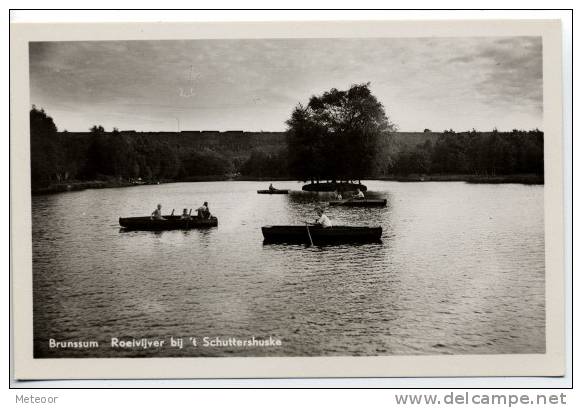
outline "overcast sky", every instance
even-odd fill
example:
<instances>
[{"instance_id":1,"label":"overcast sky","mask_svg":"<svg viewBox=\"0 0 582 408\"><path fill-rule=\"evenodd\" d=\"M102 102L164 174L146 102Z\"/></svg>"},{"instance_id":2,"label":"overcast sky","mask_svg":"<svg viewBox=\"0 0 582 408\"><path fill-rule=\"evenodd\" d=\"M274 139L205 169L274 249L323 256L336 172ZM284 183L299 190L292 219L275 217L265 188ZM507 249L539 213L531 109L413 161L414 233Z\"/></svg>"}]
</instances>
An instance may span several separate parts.
<instances>
[{"instance_id":1,"label":"overcast sky","mask_svg":"<svg viewBox=\"0 0 582 408\"><path fill-rule=\"evenodd\" d=\"M31 103L43 108L54 118L59 130L86 131L92 124L101 124L108 130L114 127L124 130L216 130L281 131L294 106L299 102L306 103L311 95L321 93L331 88L346 89L350 84L370 82L372 91L384 105L387 115L403 131L421 131L426 128L436 131L452 128L458 131L470 129L489 130L495 127L501 130L542 128L542 45L540 37L489 37L483 38L359 39L219 40L83 42L58 42L30 43Z\"/></svg>"}]
</instances>

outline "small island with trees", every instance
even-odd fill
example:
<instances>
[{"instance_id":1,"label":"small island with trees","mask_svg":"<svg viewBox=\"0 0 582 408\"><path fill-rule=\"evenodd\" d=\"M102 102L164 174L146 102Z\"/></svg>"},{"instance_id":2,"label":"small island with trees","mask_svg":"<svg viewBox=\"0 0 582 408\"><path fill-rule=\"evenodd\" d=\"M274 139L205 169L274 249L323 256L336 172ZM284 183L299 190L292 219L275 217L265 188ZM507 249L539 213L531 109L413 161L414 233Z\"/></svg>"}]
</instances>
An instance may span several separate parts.
<instances>
[{"instance_id":1,"label":"small island with trees","mask_svg":"<svg viewBox=\"0 0 582 408\"><path fill-rule=\"evenodd\" d=\"M379 138L392 132L396 129L385 114L384 107L371 92L369 84L353 85L345 92L334 88L320 96L312 96L306 107L300 104L296 107L287 123L288 127L287 134L288 160L289 171L292 176L303 181L311 181L302 189L310 191L325 191L367 189L359 181L373 174Z\"/></svg>"},{"instance_id":2,"label":"small island with trees","mask_svg":"<svg viewBox=\"0 0 582 408\"><path fill-rule=\"evenodd\" d=\"M381 102L372 94L369 83L351 85L347 90L333 89L311 97L306 105L298 104L291 112L285 132L203 132L197 131L165 132L107 131L100 125L92 125L87 132L59 131L52 118L43 109L33 106L30 112L31 187L33 193L47 193L81 189L176 181L253 180L296 180L305 182L303 190L320 191L367 189L360 180L371 179L406 181L462 181L492 183L512 182L534 184L544 184L544 134L541 130L483 131L473 130L458 132L451 129L438 133L425 128L422 132L398 132L395 124L390 121Z\"/></svg>"}]
</instances>

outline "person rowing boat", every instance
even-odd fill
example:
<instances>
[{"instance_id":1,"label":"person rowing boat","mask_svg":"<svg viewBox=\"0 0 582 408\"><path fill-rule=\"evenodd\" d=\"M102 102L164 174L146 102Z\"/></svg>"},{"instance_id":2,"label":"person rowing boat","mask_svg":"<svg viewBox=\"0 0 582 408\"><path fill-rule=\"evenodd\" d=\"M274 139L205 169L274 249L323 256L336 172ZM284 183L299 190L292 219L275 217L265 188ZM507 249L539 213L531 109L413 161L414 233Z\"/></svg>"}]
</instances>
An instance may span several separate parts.
<instances>
[{"instance_id":1,"label":"person rowing boat","mask_svg":"<svg viewBox=\"0 0 582 408\"><path fill-rule=\"evenodd\" d=\"M185 208L184 207L183 212L180 218L180 219L185 220L190 220L191 218L191 217L190 213L189 213L187 208Z\"/></svg>"},{"instance_id":2,"label":"person rowing boat","mask_svg":"<svg viewBox=\"0 0 582 408\"><path fill-rule=\"evenodd\" d=\"M158 203L157 207L152 213L150 218L153 219L161 220L165 220L162 215L162 205Z\"/></svg>"},{"instance_id":3,"label":"person rowing boat","mask_svg":"<svg viewBox=\"0 0 582 408\"><path fill-rule=\"evenodd\" d=\"M316 220L315 225L319 225L323 227L324 228L332 227L332 224L330 220L325 213L325 210L322 208L318 208L317 207L316 212L317 213L319 218Z\"/></svg>"},{"instance_id":4,"label":"person rowing boat","mask_svg":"<svg viewBox=\"0 0 582 408\"><path fill-rule=\"evenodd\" d=\"M352 198L355 199L364 199L365 197L363 192L358 188L356 191L356 192Z\"/></svg>"},{"instance_id":5,"label":"person rowing boat","mask_svg":"<svg viewBox=\"0 0 582 408\"><path fill-rule=\"evenodd\" d=\"M200 218L207 219L211 216L208 205L208 202L204 202L202 206L197 209L198 217Z\"/></svg>"}]
</instances>

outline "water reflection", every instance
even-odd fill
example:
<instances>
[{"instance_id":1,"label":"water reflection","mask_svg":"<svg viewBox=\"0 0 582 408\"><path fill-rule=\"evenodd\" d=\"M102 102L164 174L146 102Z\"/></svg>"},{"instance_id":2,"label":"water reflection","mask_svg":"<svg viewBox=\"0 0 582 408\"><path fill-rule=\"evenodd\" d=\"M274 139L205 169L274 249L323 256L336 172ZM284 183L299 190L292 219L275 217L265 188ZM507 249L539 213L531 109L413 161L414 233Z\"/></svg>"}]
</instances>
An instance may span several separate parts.
<instances>
[{"instance_id":1,"label":"water reflection","mask_svg":"<svg viewBox=\"0 0 582 408\"><path fill-rule=\"evenodd\" d=\"M376 226L380 225L389 227L391 225L390 218L392 210L392 195L388 192L378 192L374 191L367 194L367 197L377 199L387 199L387 203L386 207L360 207L338 206L328 206L328 202L335 199L334 193L324 192L317 193L313 192L291 192L288 196L286 208L292 219L301 221L298 223L314 222L317 217L316 209L320 207L324 207L328 216L334 225L371 226Z\"/></svg>"},{"instance_id":2,"label":"water reflection","mask_svg":"<svg viewBox=\"0 0 582 408\"><path fill-rule=\"evenodd\" d=\"M47 349L47 338L69 339L94 338L106 342L110 336L154 337L199 335L248 337L273 335L285 340L283 349L196 349L135 352L102 347L92 352L95 357L111 356L322 355L543 353L545 349L545 285L543 211L543 186L473 185L462 183L399 183L370 181L368 197L388 199L386 208L328 207L327 212L334 225L380 225L383 229L382 244L318 246L263 244L262 225L299 225L316 217L313 209L333 199L333 194L300 192L300 183L277 183L277 188L291 188L290 195L256 195L265 183L245 182L187 183L85 191L33 197L33 281L35 357L87 357L87 352ZM191 208L191 203L208 201L219 220L219 227L210 229L119 233L117 217L147 215L159 201L167 208Z\"/></svg>"}]
</instances>

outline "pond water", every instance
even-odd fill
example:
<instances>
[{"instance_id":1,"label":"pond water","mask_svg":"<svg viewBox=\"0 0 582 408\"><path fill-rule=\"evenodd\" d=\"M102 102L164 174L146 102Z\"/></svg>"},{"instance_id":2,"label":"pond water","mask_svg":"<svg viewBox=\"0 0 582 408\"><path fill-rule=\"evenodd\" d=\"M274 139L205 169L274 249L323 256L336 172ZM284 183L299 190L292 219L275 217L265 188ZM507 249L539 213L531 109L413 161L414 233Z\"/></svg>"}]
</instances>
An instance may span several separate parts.
<instances>
[{"instance_id":1,"label":"pond water","mask_svg":"<svg viewBox=\"0 0 582 408\"><path fill-rule=\"evenodd\" d=\"M423 182L409 183L366 181L370 197L388 199L387 208L330 207L327 213L335 225L382 225L382 243L338 246L263 245L261 225L298 224L315 219L314 208L332 198L328 193L301 193L301 183L277 182L275 187L293 189L289 195L258 195L255 190L267 188L268 182L222 182L178 183L73 192L33 197L33 280L35 357L272 356L545 353L545 294L543 186L470 184L459 182ZM153 232L121 232L118 217L149 215L159 201L165 213L199 206L208 200L211 212L220 219L217 229ZM254 338L279 340L282 345L273 347L201 346L202 339ZM165 339L167 346L147 348L111 347L111 339ZM99 341L99 348L50 348L49 341ZM198 341L197 347L167 347L171 338Z\"/></svg>"}]
</instances>

